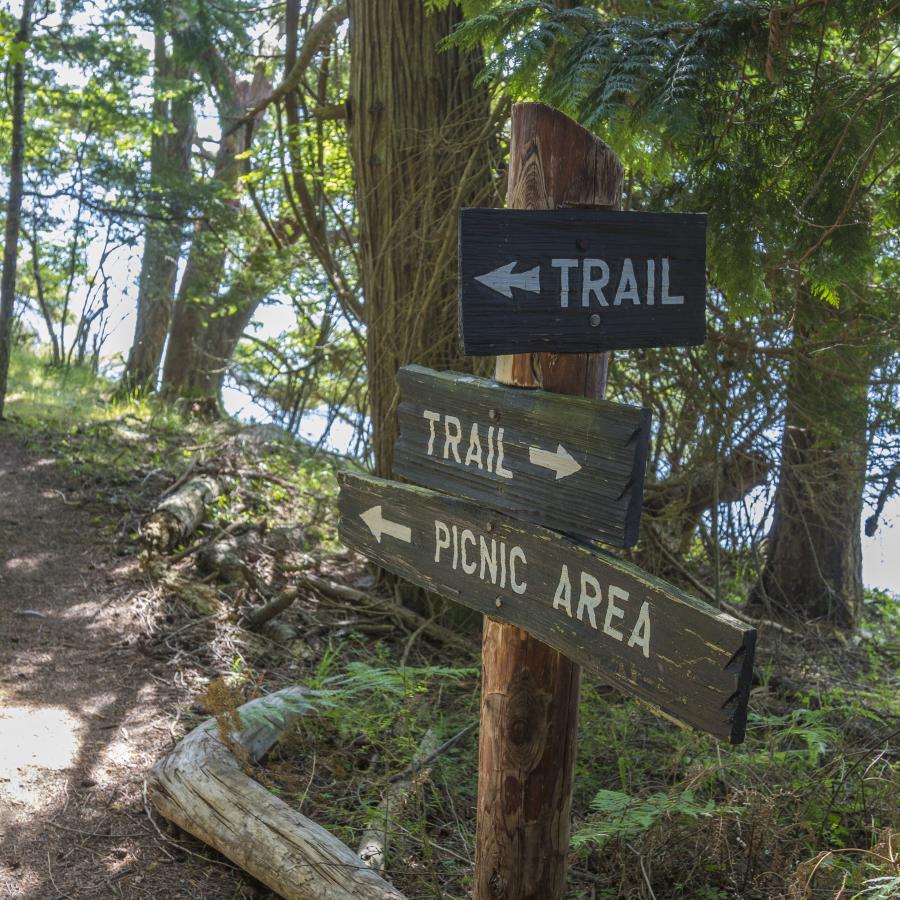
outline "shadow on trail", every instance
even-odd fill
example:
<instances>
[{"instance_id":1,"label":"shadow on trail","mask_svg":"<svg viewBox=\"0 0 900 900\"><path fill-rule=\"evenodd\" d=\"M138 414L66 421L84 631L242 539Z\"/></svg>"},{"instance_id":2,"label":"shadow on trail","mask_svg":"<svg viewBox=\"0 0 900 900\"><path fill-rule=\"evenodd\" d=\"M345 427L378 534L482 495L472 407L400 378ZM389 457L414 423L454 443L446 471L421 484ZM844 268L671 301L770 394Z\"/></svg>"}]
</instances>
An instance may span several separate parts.
<instances>
[{"instance_id":1,"label":"shadow on trail","mask_svg":"<svg viewBox=\"0 0 900 900\"><path fill-rule=\"evenodd\" d=\"M129 599L145 586L134 559L114 556L102 531L111 517L69 500L71 489L53 458L26 453L9 431L0 425L0 896L33 900L63 897L192 898L244 898L273 896L203 844L156 821L160 835L145 813L142 788L145 771L175 744L170 726L178 703L185 703L190 692L172 661L149 652L139 644L140 627Z\"/></svg>"}]
</instances>

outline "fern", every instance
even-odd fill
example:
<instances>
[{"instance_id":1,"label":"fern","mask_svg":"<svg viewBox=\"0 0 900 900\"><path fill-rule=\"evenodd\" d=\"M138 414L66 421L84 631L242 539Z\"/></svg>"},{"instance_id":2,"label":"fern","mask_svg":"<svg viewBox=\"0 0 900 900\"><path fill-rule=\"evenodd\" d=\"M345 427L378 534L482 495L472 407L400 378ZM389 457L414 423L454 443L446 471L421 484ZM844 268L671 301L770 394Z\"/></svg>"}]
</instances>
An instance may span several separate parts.
<instances>
[{"instance_id":1,"label":"fern","mask_svg":"<svg viewBox=\"0 0 900 900\"><path fill-rule=\"evenodd\" d=\"M586 825L574 833L571 839L572 848L578 850L588 847L602 848L609 842L634 838L651 828L660 817L685 816L692 818L708 817L720 812L735 812L733 807L717 807L712 800L699 803L689 789L675 795L656 793L647 797L632 797L620 791L602 790L595 795L590 808L598 815L598 819Z\"/></svg>"},{"instance_id":2,"label":"fern","mask_svg":"<svg viewBox=\"0 0 900 900\"><path fill-rule=\"evenodd\" d=\"M410 668L373 667L361 662L350 662L345 673L322 678L320 686L304 690L301 696L281 696L275 701L260 700L254 706L240 713L241 728L247 728L265 721L271 721L283 725L288 715L339 709L349 707L370 695L376 695L380 698L399 698L426 690L428 682L433 680L458 681L478 675L478 668L454 668L441 666Z\"/></svg>"}]
</instances>

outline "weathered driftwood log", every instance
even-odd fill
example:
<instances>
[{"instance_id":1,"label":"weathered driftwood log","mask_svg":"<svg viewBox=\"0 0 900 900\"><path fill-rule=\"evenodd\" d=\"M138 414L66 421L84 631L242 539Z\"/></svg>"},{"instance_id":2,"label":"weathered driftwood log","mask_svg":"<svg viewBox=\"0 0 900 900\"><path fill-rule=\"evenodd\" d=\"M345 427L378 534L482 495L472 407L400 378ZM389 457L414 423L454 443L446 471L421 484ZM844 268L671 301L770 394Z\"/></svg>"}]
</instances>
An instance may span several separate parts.
<instances>
[{"instance_id":1,"label":"weathered driftwood log","mask_svg":"<svg viewBox=\"0 0 900 900\"><path fill-rule=\"evenodd\" d=\"M217 498L220 492L219 482L213 477L204 475L192 478L170 495L161 501L144 524L141 533L143 541L158 552L167 552L190 536L202 522L207 505Z\"/></svg>"},{"instance_id":2,"label":"weathered driftwood log","mask_svg":"<svg viewBox=\"0 0 900 900\"><path fill-rule=\"evenodd\" d=\"M374 870L383 871L385 864L385 857L389 839L391 823L398 819L413 790L414 778L429 757L433 755L439 746L436 731L429 727L420 743L407 774L399 781L389 784L375 815L362 837L358 851L359 857Z\"/></svg>"},{"instance_id":3,"label":"weathered driftwood log","mask_svg":"<svg viewBox=\"0 0 900 900\"><path fill-rule=\"evenodd\" d=\"M229 735L229 747L219 738L217 722L211 718L184 738L174 751L152 769L147 779L148 796L159 813L210 845L287 900L405 900L404 896L363 862L358 855L316 823L291 808L245 774L231 747L250 762L256 762L271 748L294 718L309 710L301 688L289 688L242 705L238 710L243 726Z\"/></svg>"}]
</instances>

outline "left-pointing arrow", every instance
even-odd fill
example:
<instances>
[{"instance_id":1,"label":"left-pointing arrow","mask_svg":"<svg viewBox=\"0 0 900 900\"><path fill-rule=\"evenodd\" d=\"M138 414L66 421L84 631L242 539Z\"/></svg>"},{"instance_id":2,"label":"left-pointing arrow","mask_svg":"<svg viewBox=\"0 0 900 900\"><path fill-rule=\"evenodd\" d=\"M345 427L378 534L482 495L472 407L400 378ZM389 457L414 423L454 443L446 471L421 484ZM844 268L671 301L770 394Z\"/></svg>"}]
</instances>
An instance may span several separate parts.
<instances>
[{"instance_id":1,"label":"left-pointing arrow","mask_svg":"<svg viewBox=\"0 0 900 900\"><path fill-rule=\"evenodd\" d=\"M515 287L529 292L540 293L540 267L536 266L524 272L512 273L518 262L514 261L483 275L475 276L475 280L510 299L513 297L512 288Z\"/></svg>"},{"instance_id":2,"label":"left-pointing arrow","mask_svg":"<svg viewBox=\"0 0 900 900\"><path fill-rule=\"evenodd\" d=\"M384 518L381 505L377 505L359 514L376 539L379 544L384 533L404 542L411 543L411 528Z\"/></svg>"}]
</instances>

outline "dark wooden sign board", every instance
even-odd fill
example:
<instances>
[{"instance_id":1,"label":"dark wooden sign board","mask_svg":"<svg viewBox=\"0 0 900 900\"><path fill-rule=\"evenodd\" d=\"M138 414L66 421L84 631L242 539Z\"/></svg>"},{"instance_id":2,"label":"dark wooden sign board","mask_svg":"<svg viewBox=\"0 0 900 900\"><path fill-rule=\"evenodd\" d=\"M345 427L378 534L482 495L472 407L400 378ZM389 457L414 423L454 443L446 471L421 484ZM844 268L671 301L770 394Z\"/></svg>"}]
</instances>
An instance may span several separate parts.
<instances>
[{"instance_id":1,"label":"dark wooden sign board","mask_svg":"<svg viewBox=\"0 0 900 900\"><path fill-rule=\"evenodd\" d=\"M535 637L600 675L626 693L655 706L669 717L736 744L743 741L756 635L752 628L636 568L597 549L577 543L537 525L527 525L476 504L426 489L371 477L341 473L340 480L341 536L345 543L407 580L493 617L528 630Z\"/></svg>"},{"instance_id":2,"label":"dark wooden sign board","mask_svg":"<svg viewBox=\"0 0 900 900\"><path fill-rule=\"evenodd\" d=\"M695 345L705 341L705 215L640 213L587 209L530 210L461 209L459 223L459 266L460 332L467 355L487 355L531 352L589 352L630 348Z\"/></svg>"},{"instance_id":3,"label":"dark wooden sign board","mask_svg":"<svg viewBox=\"0 0 900 900\"><path fill-rule=\"evenodd\" d=\"M650 411L617 403L507 387L487 379L451 372L438 372L418 365L400 369L399 438L394 451L394 472L418 484L478 501L514 516L587 540L596 540L626 548L637 542L650 426Z\"/></svg>"}]
</instances>

